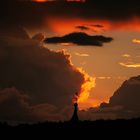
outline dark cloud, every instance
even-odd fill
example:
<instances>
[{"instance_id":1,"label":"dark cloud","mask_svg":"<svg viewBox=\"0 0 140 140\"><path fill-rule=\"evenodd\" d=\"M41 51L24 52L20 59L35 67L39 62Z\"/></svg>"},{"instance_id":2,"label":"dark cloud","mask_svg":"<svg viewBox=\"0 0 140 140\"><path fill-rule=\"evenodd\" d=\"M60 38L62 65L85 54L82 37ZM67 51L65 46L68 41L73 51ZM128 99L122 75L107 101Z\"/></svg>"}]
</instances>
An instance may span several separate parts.
<instances>
[{"instance_id":1,"label":"dark cloud","mask_svg":"<svg viewBox=\"0 0 140 140\"><path fill-rule=\"evenodd\" d=\"M140 117L140 101L139 103L140 97L140 76L136 76L138 77L133 77L123 83L120 88L116 91L112 97L110 98L109 103L102 103L99 108L90 108L89 110L85 111L81 111L80 114L82 119L86 119L89 118L90 120L103 119L111 119L126 118L124 119L135 118Z\"/></svg>"},{"instance_id":2,"label":"dark cloud","mask_svg":"<svg viewBox=\"0 0 140 140\"><path fill-rule=\"evenodd\" d=\"M10 88L7 88L0 90L0 121L8 121L9 123L13 123L13 124L21 122L30 122L45 121L49 120L50 121L66 120L70 117L70 113L72 109L68 107L66 107L61 110L56 107L57 106L51 105L46 103L42 104L31 105L30 103L30 99L31 97L23 92L18 90L14 87ZM64 114L65 112L65 116Z\"/></svg>"},{"instance_id":3,"label":"dark cloud","mask_svg":"<svg viewBox=\"0 0 140 140\"><path fill-rule=\"evenodd\" d=\"M55 37L47 38L45 41L45 43L71 43L79 45L87 45L98 46L102 46L104 42L105 43L108 43L112 41L114 39L110 37L98 36L91 36L85 33L81 32L74 32L76 33L71 33L67 35L60 37Z\"/></svg>"},{"instance_id":4,"label":"dark cloud","mask_svg":"<svg viewBox=\"0 0 140 140\"><path fill-rule=\"evenodd\" d=\"M58 1L46 3L35 3L27 1L17 1L15 0L13 1L6 0L1 2L0 9L1 19L0 17L1 22L0 23L6 23L9 25L13 24L14 25L16 24L24 26L28 26L32 27L35 26L39 28L49 17L54 17L52 18L59 17L77 18L90 19L96 19L116 21L124 21L130 19L134 17L140 17L140 1L136 0L123 0L125 1L117 0L114 1L110 0L105 1L97 0L88 0L84 3L76 3L70 2L72 3L62 1Z\"/></svg>"},{"instance_id":5,"label":"dark cloud","mask_svg":"<svg viewBox=\"0 0 140 140\"><path fill-rule=\"evenodd\" d=\"M39 33L35 35L31 38L40 42L42 42L45 38L45 36L41 33Z\"/></svg>"},{"instance_id":6,"label":"dark cloud","mask_svg":"<svg viewBox=\"0 0 140 140\"><path fill-rule=\"evenodd\" d=\"M8 35L8 29L6 34L0 38L0 66L1 64L0 73L0 118L7 120L16 120L24 121L33 119L34 120L42 120L46 119L57 120L69 119L67 115L60 115L68 110L70 104L71 105L74 93L80 91L82 83L85 82L84 74L82 73L72 65L70 59L70 55L65 53L64 51L56 52L50 50L41 46L40 43L40 38L38 41L38 35L35 36L34 39L29 38L24 30L19 28L15 28L19 30L16 32L11 32Z\"/></svg>"},{"instance_id":7,"label":"dark cloud","mask_svg":"<svg viewBox=\"0 0 140 140\"><path fill-rule=\"evenodd\" d=\"M85 26L76 26L76 29L85 30L90 30L90 28Z\"/></svg>"},{"instance_id":8,"label":"dark cloud","mask_svg":"<svg viewBox=\"0 0 140 140\"><path fill-rule=\"evenodd\" d=\"M140 97L140 76L138 76L136 77L130 78L129 80L125 81L122 85L114 94L110 99L109 104L110 106L114 106L117 105L122 106L127 110L138 111L140 114L139 109L140 111L140 101L139 103Z\"/></svg>"},{"instance_id":9,"label":"dark cloud","mask_svg":"<svg viewBox=\"0 0 140 140\"><path fill-rule=\"evenodd\" d=\"M14 88L7 88L0 90L0 120L8 120L17 121L21 120L24 121L28 118L29 119L31 119L30 114L29 116L30 112L30 108L28 102L28 96L24 95L24 94L13 87Z\"/></svg>"},{"instance_id":10,"label":"dark cloud","mask_svg":"<svg viewBox=\"0 0 140 140\"><path fill-rule=\"evenodd\" d=\"M72 111L70 106L73 95L75 92L80 90L81 86L84 81L84 75L80 72L73 66L72 66L68 55L63 52L55 52L48 49L40 46L40 40L36 39L31 39L26 33L23 29L17 28L19 31L8 34L8 30L6 30L7 33L2 37L0 39L0 65L1 63L0 76L0 120L4 120L24 122L28 122L50 120L65 120L70 118L71 111ZM109 103L104 103L98 108L91 108L85 111L80 111L79 115L81 119L88 119L92 120L101 119L131 118L140 116L140 106L139 102L140 94L140 76L137 76L125 81L122 85L114 94L110 99Z\"/></svg>"},{"instance_id":11,"label":"dark cloud","mask_svg":"<svg viewBox=\"0 0 140 140\"><path fill-rule=\"evenodd\" d=\"M2 37L9 38L19 38L25 40L25 39L29 39L30 38L28 34L24 29L19 26L14 27L16 26L10 26L9 28L9 26L5 28L4 26L0 26L0 35L2 39Z\"/></svg>"}]
</instances>

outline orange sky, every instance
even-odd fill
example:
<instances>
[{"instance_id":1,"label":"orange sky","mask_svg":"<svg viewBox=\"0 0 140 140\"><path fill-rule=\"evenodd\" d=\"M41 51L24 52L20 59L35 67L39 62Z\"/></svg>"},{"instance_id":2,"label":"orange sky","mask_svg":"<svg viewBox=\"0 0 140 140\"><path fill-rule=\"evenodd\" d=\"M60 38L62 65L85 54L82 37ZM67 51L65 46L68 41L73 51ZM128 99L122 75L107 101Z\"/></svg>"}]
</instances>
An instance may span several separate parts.
<instances>
[{"instance_id":1,"label":"orange sky","mask_svg":"<svg viewBox=\"0 0 140 140\"><path fill-rule=\"evenodd\" d=\"M83 102L80 102L80 108L84 109L92 106L96 106L103 102L108 102L110 98L113 94L120 86L123 82L131 77L139 74L139 53L140 55L139 48L139 43L134 43L134 39L139 40L140 22L137 18L134 18L129 21L121 22L114 23L109 21L94 20L72 19L49 19L48 23L49 23L53 34L49 34L48 36L58 35L62 35L70 33L74 31L81 31L75 28L77 25L86 26L91 28L91 30L84 31L88 33L94 35L101 34L106 36L110 36L114 38L114 41L100 48L91 46L86 47L80 46L75 46L72 44L67 44L65 45L61 44L59 45L53 44L46 47L56 50L66 49L72 56L72 61L74 65L78 67L82 67L92 78L96 78L95 85L90 92L88 99ZM98 28L90 26L95 25L98 24L105 26L102 28ZM127 62L132 61L131 65Z\"/></svg>"},{"instance_id":2,"label":"orange sky","mask_svg":"<svg viewBox=\"0 0 140 140\"><path fill-rule=\"evenodd\" d=\"M67 50L72 56L72 61L76 67L82 67L91 77L93 81L93 88L91 91L87 88L88 86L83 85L84 90L83 95L80 99L80 108L84 109L92 106L96 106L103 102L108 102L110 98L113 94L120 86L123 82L131 77L139 74L139 63L140 65L139 56L139 51L138 49L140 36L139 38L140 26L140 19L134 17L127 21L119 22L121 21L114 22L107 20L94 20L96 19L91 20L79 19L75 18L71 19L65 18L47 17L44 21L44 25L50 28L50 32L45 35L49 37L54 35L59 36L71 33L72 32L78 32L82 30L76 28L76 26L85 26L89 28L89 30L85 30L83 31L89 34L94 35L102 34L100 35L110 36L114 38L114 41L106 45L101 48L96 48L92 46L86 47L79 46L75 46L71 44L66 43L57 45L55 44L47 46L55 50L67 49ZM103 25L103 28L94 27L93 25ZM88 98L88 99L83 102L83 98ZM91 89L92 86L88 83ZM127 63L131 61L132 63ZM85 92L86 94L88 96L85 96ZM94 82L94 78L96 79Z\"/></svg>"},{"instance_id":3,"label":"orange sky","mask_svg":"<svg viewBox=\"0 0 140 140\"><path fill-rule=\"evenodd\" d=\"M77 31L79 30L74 27L79 26L86 26L90 28L91 29L86 32L92 33L97 32L101 33L105 30L118 30L122 31L124 30L128 31L126 30L133 31L140 31L140 19L136 18L134 18L128 21L122 22L113 22L105 20L92 20L76 19L68 19L64 18L66 19L60 18L49 18L49 20L47 19L46 23L50 25L50 27L54 33L62 34L66 34L72 32ZM91 25L95 25L97 24L102 25L105 27L101 29L101 28L94 27Z\"/></svg>"}]
</instances>

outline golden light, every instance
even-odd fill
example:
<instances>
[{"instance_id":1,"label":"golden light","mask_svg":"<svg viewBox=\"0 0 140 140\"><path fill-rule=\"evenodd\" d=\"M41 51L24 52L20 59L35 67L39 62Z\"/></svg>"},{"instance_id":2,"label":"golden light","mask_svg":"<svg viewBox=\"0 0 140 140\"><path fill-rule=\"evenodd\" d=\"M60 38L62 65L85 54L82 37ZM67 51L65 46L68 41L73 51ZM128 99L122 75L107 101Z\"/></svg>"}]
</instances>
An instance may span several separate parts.
<instances>
[{"instance_id":1,"label":"golden light","mask_svg":"<svg viewBox=\"0 0 140 140\"><path fill-rule=\"evenodd\" d=\"M91 55L87 54L83 54L76 52L75 54L76 56L85 57L89 57Z\"/></svg>"},{"instance_id":2,"label":"golden light","mask_svg":"<svg viewBox=\"0 0 140 140\"><path fill-rule=\"evenodd\" d=\"M129 54L123 54L122 57L125 57L128 58L132 56Z\"/></svg>"},{"instance_id":3,"label":"golden light","mask_svg":"<svg viewBox=\"0 0 140 140\"><path fill-rule=\"evenodd\" d=\"M53 19L51 16L46 19L46 20L43 21L48 25L49 23L49 26L52 32L57 33L55 34L62 35L67 34L73 32L79 31L80 30L75 27L78 26L85 26L89 28L89 30L85 30L84 32L92 34L96 32L97 33L103 33L105 31L115 30L124 31L133 31L140 32L140 19L136 18L133 18L127 21L115 22L108 20L103 20L95 19L89 20L85 19L71 18L65 18L60 16L59 18L57 17L53 17ZM93 26L90 26L94 24L96 25L100 24L105 27L102 28L97 28ZM139 40L135 39L134 42L139 42Z\"/></svg>"},{"instance_id":4,"label":"golden light","mask_svg":"<svg viewBox=\"0 0 140 140\"><path fill-rule=\"evenodd\" d=\"M60 45L65 46L70 46L75 44L69 43L60 43Z\"/></svg>"},{"instance_id":5,"label":"golden light","mask_svg":"<svg viewBox=\"0 0 140 140\"><path fill-rule=\"evenodd\" d=\"M77 103L79 95L78 97L78 93L75 93L73 99L72 100L73 104Z\"/></svg>"},{"instance_id":6,"label":"golden light","mask_svg":"<svg viewBox=\"0 0 140 140\"><path fill-rule=\"evenodd\" d=\"M102 23L100 24L104 25L104 30L109 30L111 28L109 22L107 21L101 21L97 20L99 21L93 20L77 19L69 19L61 17L60 18L54 17L55 18L49 17L49 18L45 20L47 26L48 24L52 32L56 33L58 35L63 35L73 32L78 32L82 30L75 28L80 25L85 26L91 29L89 30L85 30L84 32L88 33L93 34L95 30L95 27L92 26L93 23L96 24ZM103 32L103 29L97 28L96 29L96 33L99 32L97 33Z\"/></svg>"},{"instance_id":7,"label":"golden light","mask_svg":"<svg viewBox=\"0 0 140 140\"><path fill-rule=\"evenodd\" d=\"M140 44L140 40L136 39L133 39L132 42L138 44Z\"/></svg>"},{"instance_id":8,"label":"golden light","mask_svg":"<svg viewBox=\"0 0 140 140\"><path fill-rule=\"evenodd\" d=\"M140 63L132 64L127 64L122 62L118 64L121 64L119 65L129 68L140 68Z\"/></svg>"},{"instance_id":9,"label":"golden light","mask_svg":"<svg viewBox=\"0 0 140 140\"><path fill-rule=\"evenodd\" d=\"M81 103L87 100L89 96L90 92L91 89L95 87L95 82L96 78L94 78L88 75L82 68L78 68L78 69L84 76L84 82L81 87L80 93L77 100L78 103Z\"/></svg>"},{"instance_id":10,"label":"golden light","mask_svg":"<svg viewBox=\"0 0 140 140\"><path fill-rule=\"evenodd\" d=\"M80 88L80 91L76 93L75 94L72 100L73 103L85 103L83 102L87 101L88 98L90 94L91 89L95 87L96 84L95 83L96 78L94 77L92 77L81 68L76 68L77 71L82 74L84 79L82 84ZM71 67L72 66L74 66L71 60L71 56L70 54L65 51L67 50L61 50L61 52L65 54L65 57L66 55L69 60L70 62Z\"/></svg>"}]
</instances>

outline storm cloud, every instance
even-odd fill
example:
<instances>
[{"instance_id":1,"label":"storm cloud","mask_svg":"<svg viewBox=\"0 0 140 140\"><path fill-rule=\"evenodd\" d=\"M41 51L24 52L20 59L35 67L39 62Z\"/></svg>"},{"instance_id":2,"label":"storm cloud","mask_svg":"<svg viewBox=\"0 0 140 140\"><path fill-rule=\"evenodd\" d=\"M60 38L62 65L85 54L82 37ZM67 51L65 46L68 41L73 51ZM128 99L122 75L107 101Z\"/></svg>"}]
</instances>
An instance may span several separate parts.
<instances>
[{"instance_id":1,"label":"storm cloud","mask_svg":"<svg viewBox=\"0 0 140 140\"><path fill-rule=\"evenodd\" d=\"M72 99L75 92L80 92L81 86L85 81L84 74L77 69L77 68L73 66L70 59L70 55L62 51L56 52L48 49L40 45L40 37L42 41L42 34L37 34L32 40L23 29L17 27L15 31L17 30L17 32L10 32L8 35L8 30L5 29L5 35L0 38L0 63L1 67L0 72L0 119L10 120L14 120L23 121L34 119L39 121L44 119L59 120L69 119L67 115L61 115L72 103Z\"/></svg>"},{"instance_id":2,"label":"storm cloud","mask_svg":"<svg viewBox=\"0 0 140 140\"><path fill-rule=\"evenodd\" d=\"M140 105L139 101L140 97L140 76L136 76L138 77L133 77L123 83L122 85L114 94L110 99L109 104L110 106L114 106L117 105L122 106L127 110L136 111L134 112L138 111L140 114L139 109L140 111Z\"/></svg>"},{"instance_id":3,"label":"storm cloud","mask_svg":"<svg viewBox=\"0 0 140 140\"><path fill-rule=\"evenodd\" d=\"M17 1L19 0L15 0L9 1L11 0L6 0L1 2L0 9L1 19L0 17L1 24L10 23L8 24L18 25L16 24L26 27L28 26L33 27L35 26L39 28L50 17L54 17L52 18L58 17L79 18L88 20L89 19L95 19L108 20L114 22L112 23L119 21L125 21L133 19L135 17L140 18L140 1L136 0L123 0L125 1L117 0L113 1L111 0L104 1L98 0L88 0L84 3L74 2L69 2L58 0L52 2L40 3L35 3L27 0Z\"/></svg>"},{"instance_id":4,"label":"storm cloud","mask_svg":"<svg viewBox=\"0 0 140 140\"><path fill-rule=\"evenodd\" d=\"M92 36L82 32L73 32L75 33L71 33L67 35L61 37L57 37L45 38L47 39L43 42L48 43L72 43L78 45L84 45L99 46L103 46L104 43L108 43L112 41L114 39L110 37L98 36Z\"/></svg>"},{"instance_id":5,"label":"storm cloud","mask_svg":"<svg viewBox=\"0 0 140 140\"><path fill-rule=\"evenodd\" d=\"M138 77L133 77L128 80L124 82L123 83L116 91L111 98L110 97L109 103L103 103L97 108L91 108L86 111L81 111L80 113L81 119L88 119L92 120L101 119L127 119L136 118L140 117L140 101L139 103L140 97L140 76L136 76Z\"/></svg>"},{"instance_id":6,"label":"storm cloud","mask_svg":"<svg viewBox=\"0 0 140 140\"><path fill-rule=\"evenodd\" d=\"M113 1L109 0L105 1L97 0L88 0L84 3L73 2L69 2L58 0L50 2L42 3L36 3L26 0L21 0L23 1L18 0L14 0L10 1L11 0L1 1L1 13L3 16L6 15L10 18L11 15L11 19L16 20L16 17L21 19L21 21L24 21L25 17L29 21L31 17L33 21L35 19L41 20L43 16L47 15L56 16L54 15L61 16L65 16L86 18L93 18L113 20L125 20L131 18L135 16L140 16L140 10L139 12L140 6L139 7L140 3L138 0L123 0L125 1L117 0ZM35 15L32 13L36 13ZM18 11L18 13L15 12Z\"/></svg>"}]
</instances>

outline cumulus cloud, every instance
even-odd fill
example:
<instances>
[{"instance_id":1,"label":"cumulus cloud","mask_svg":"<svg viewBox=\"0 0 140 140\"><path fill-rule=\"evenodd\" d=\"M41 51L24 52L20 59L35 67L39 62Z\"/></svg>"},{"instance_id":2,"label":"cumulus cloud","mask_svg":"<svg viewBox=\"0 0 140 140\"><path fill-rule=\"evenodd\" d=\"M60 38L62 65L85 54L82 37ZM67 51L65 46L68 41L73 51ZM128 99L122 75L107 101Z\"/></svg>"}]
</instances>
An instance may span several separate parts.
<instances>
[{"instance_id":1,"label":"cumulus cloud","mask_svg":"<svg viewBox=\"0 0 140 140\"><path fill-rule=\"evenodd\" d=\"M1 37L10 38L15 38L16 40L16 38L24 40L26 39L26 40L30 38L28 34L24 29L19 26L14 27L16 26L10 26L9 28L9 26L5 28L4 25L1 25L0 28L0 35Z\"/></svg>"},{"instance_id":2,"label":"cumulus cloud","mask_svg":"<svg viewBox=\"0 0 140 140\"><path fill-rule=\"evenodd\" d=\"M136 76L138 77L133 77L123 83L122 85L114 94L110 99L109 104L110 106L114 106L117 105L122 106L128 110L135 111L139 111L140 107L139 98L140 100L140 76Z\"/></svg>"},{"instance_id":3,"label":"cumulus cloud","mask_svg":"<svg viewBox=\"0 0 140 140\"><path fill-rule=\"evenodd\" d=\"M28 103L29 97L22 92L18 91L16 88L12 87L13 88L9 88L1 89L0 92L0 120L8 120L17 121L21 120L24 121L28 118L29 119L31 119L30 114L29 116L30 112L30 108Z\"/></svg>"},{"instance_id":4,"label":"cumulus cloud","mask_svg":"<svg viewBox=\"0 0 140 140\"><path fill-rule=\"evenodd\" d=\"M9 123L28 122L47 121L51 121L66 120L70 117L70 113L72 109L70 107L66 107L61 110L56 107L56 106L49 104L46 103L42 104L31 105L30 102L30 98L27 94L22 91L17 90L15 87L10 87L12 88L7 88L0 90L0 120L3 121L8 121ZM65 116L64 114L65 112Z\"/></svg>"},{"instance_id":5,"label":"cumulus cloud","mask_svg":"<svg viewBox=\"0 0 140 140\"><path fill-rule=\"evenodd\" d=\"M31 38L40 42L44 42L42 41L46 38L45 37L42 33L39 33L35 35Z\"/></svg>"},{"instance_id":6,"label":"cumulus cloud","mask_svg":"<svg viewBox=\"0 0 140 140\"><path fill-rule=\"evenodd\" d=\"M38 40L31 39L28 35L25 38L25 31L19 28L20 31L16 33L7 34L0 39L0 65L1 63L0 76L0 120L19 121L27 122L51 120L64 120L69 119L72 111L71 106L70 108L72 98L75 92L80 91L81 87L84 87L85 83L84 74L73 66L70 60L69 55L62 51L60 52L55 52L43 47L41 47ZM109 103L103 103L97 108L91 108L85 111L79 111L79 115L81 119L88 119L92 120L101 119L107 119L126 118L139 117L140 115L139 109L140 109L139 99L140 87L140 76L137 76L125 81L122 85L114 94L110 99ZM88 83L90 82L88 79Z\"/></svg>"},{"instance_id":7,"label":"cumulus cloud","mask_svg":"<svg viewBox=\"0 0 140 140\"><path fill-rule=\"evenodd\" d=\"M140 101L139 103L140 97L140 76L136 76L138 77L133 77L123 83L119 89L117 90L116 91L112 97L110 98L109 103L103 103L99 106L101 107L93 108L91 108L85 111L81 111L80 113L81 119L88 119L92 120L101 119L117 119L121 118L127 119L140 117Z\"/></svg>"},{"instance_id":8,"label":"cumulus cloud","mask_svg":"<svg viewBox=\"0 0 140 140\"><path fill-rule=\"evenodd\" d=\"M71 105L73 96L76 92L80 92L82 86L86 81L84 73L72 65L69 54L67 54L63 51L55 52L41 46L40 43L40 34L32 38L29 37L24 30L20 28L15 28L19 30L16 32L11 32L8 35L8 28L6 31L7 33L1 37L0 42L0 66L1 64L0 75L0 118L7 120L16 120L24 121L33 119L38 121L46 119L57 120L69 119L67 115L61 115L65 112L70 112L69 106Z\"/></svg>"},{"instance_id":9,"label":"cumulus cloud","mask_svg":"<svg viewBox=\"0 0 140 140\"><path fill-rule=\"evenodd\" d=\"M45 38L47 39L43 42L48 43L72 43L78 45L84 45L99 46L103 46L104 43L108 43L112 41L114 39L110 37L98 36L92 36L82 32L75 32L73 33L72 33L65 35L61 37L57 37Z\"/></svg>"}]
</instances>

